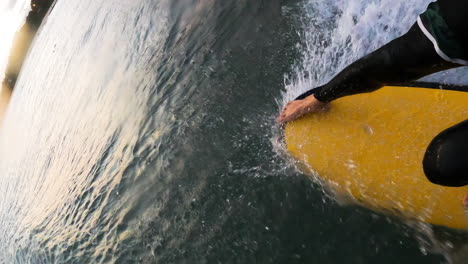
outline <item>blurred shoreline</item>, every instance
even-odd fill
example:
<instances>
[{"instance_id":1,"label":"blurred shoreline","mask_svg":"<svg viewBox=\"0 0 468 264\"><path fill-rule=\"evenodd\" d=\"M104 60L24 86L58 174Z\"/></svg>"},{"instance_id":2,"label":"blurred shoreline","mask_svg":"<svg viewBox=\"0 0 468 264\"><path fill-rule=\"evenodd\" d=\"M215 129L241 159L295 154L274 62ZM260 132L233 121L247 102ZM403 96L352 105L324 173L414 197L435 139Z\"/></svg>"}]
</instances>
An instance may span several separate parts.
<instances>
[{"instance_id":1,"label":"blurred shoreline","mask_svg":"<svg viewBox=\"0 0 468 264\"><path fill-rule=\"evenodd\" d=\"M2 88L0 92L0 121L3 120L4 115L8 106L10 99L23 64L34 38L44 19L55 4L55 0L31 0L31 10L28 14L25 22L19 31L16 32L11 49L9 53L9 57L4 79L2 81Z\"/></svg>"}]
</instances>

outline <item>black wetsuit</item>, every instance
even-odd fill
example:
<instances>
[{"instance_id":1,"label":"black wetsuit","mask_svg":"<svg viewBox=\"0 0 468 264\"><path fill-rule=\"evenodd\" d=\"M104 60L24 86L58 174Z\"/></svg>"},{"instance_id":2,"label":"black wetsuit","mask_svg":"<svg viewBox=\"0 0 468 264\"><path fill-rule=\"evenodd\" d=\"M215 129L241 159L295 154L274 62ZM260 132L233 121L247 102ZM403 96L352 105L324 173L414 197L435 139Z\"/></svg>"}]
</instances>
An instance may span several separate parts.
<instances>
[{"instance_id":1,"label":"black wetsuit","mask_svg":"<svg viewBox=\"0 0 468 264\"><path fill-rule=\"evenodd\" d=\"M301 100L308 96L313 94L318 101L329 102L338 98L359 93L371 92L387 85L394 85L416 80L427 75L452 68L468 65L468 21L464 18L468 13L468 0L440 0L430 4L428 8L406 34L392 41L379 49L351 64L331 80L329 83L300 95L296 100ZM424 170L428 179L437 184L449 186L461 186L468 185L468 120L442 132L432 141L427 150L423 162Z\"/></svg>"}]
</instances>

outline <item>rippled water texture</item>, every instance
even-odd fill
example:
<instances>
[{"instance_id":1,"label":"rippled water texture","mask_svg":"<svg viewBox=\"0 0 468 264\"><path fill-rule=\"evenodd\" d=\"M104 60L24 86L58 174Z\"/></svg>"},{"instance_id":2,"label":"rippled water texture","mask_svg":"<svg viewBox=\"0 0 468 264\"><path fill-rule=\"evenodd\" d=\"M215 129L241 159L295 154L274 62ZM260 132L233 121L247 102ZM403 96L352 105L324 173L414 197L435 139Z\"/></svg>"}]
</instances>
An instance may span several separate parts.
<instances>
[{"instance_id":1,"label":"rippled water texture","mask_svg":"<svg viewBox=\"0 0 468 264\"><path fill-rule=\"evenodd\" d=\"M426 226L414 228L361 208L341 206L324 194L320 185L296 170L294 164L283 154L274 118L283 102L310 86L326 81L348 63L404 32L429 1L307 1L123 0L59 0L37 36L17 83L0 135L0 263L381 263L439 263L455 259L460 247L460 234L445 230L438 231L444 238L435 239L434 231ZM462 73L431 77L460 82Z\"/></svg>"}]
</instances>

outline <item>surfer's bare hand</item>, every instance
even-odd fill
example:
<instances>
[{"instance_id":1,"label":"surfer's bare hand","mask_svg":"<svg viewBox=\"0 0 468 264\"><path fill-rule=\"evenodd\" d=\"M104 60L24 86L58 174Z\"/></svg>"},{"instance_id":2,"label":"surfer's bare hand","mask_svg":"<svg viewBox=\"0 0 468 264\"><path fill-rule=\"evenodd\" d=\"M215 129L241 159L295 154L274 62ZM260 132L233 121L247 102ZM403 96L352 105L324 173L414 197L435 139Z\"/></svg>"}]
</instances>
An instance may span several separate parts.
<instances>
[{"instance_id":1,"label":"surfer's bare hand","mask_svg":"<svg viewBox=\"0 0 468 264\"><path fill-rule=\"evenodd\" d=\"M302 100L296 100L288 103L278 117L277 122L281 124L295 120L300 117L308 113L316 112L320 112L325 110L328 108L328 104L323 102L318 101L312 94Z\"/></svg>"}]
</instances>

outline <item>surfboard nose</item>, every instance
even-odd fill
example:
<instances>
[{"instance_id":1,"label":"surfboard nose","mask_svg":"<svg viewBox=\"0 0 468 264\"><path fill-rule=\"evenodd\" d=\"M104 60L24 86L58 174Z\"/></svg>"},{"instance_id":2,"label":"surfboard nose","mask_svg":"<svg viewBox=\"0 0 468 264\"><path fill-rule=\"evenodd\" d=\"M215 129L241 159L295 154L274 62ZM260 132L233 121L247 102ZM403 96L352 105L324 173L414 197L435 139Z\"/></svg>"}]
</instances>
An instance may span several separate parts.
<instances>
[{"instance_id":1,"label":"surfboard nose","mask_svg":"<svg viewBox=\"0 0 468 264\"><path fill-rule=\"evenodd\" d=\"M340 98L334 102L331 111L323 114L313 114L288 124L285 131L286 144L290 153L305 164L304 168L310 168L319 179L336 194L348 196L358 203L380 212L396 214L420 221L453 228L468 230L468 222L464 211L463 200L468 193L468 186L456 188L443 186L439 184L450 185L434 176L431 183L424 174L422 162L427 148L434 137L449 127L461 122L467 126L466 130L460 131L459 139L448 143L446 151L451 152L441 168L443 173L460 173L468 170L468 132L468 92L402 87L385 87L375 92ZM462 186L463 182L456 182L449 186ZM436 157L443 152L434 151ZM465 142L458 145L458 141Z\"/></svg>"}]
</instances>

